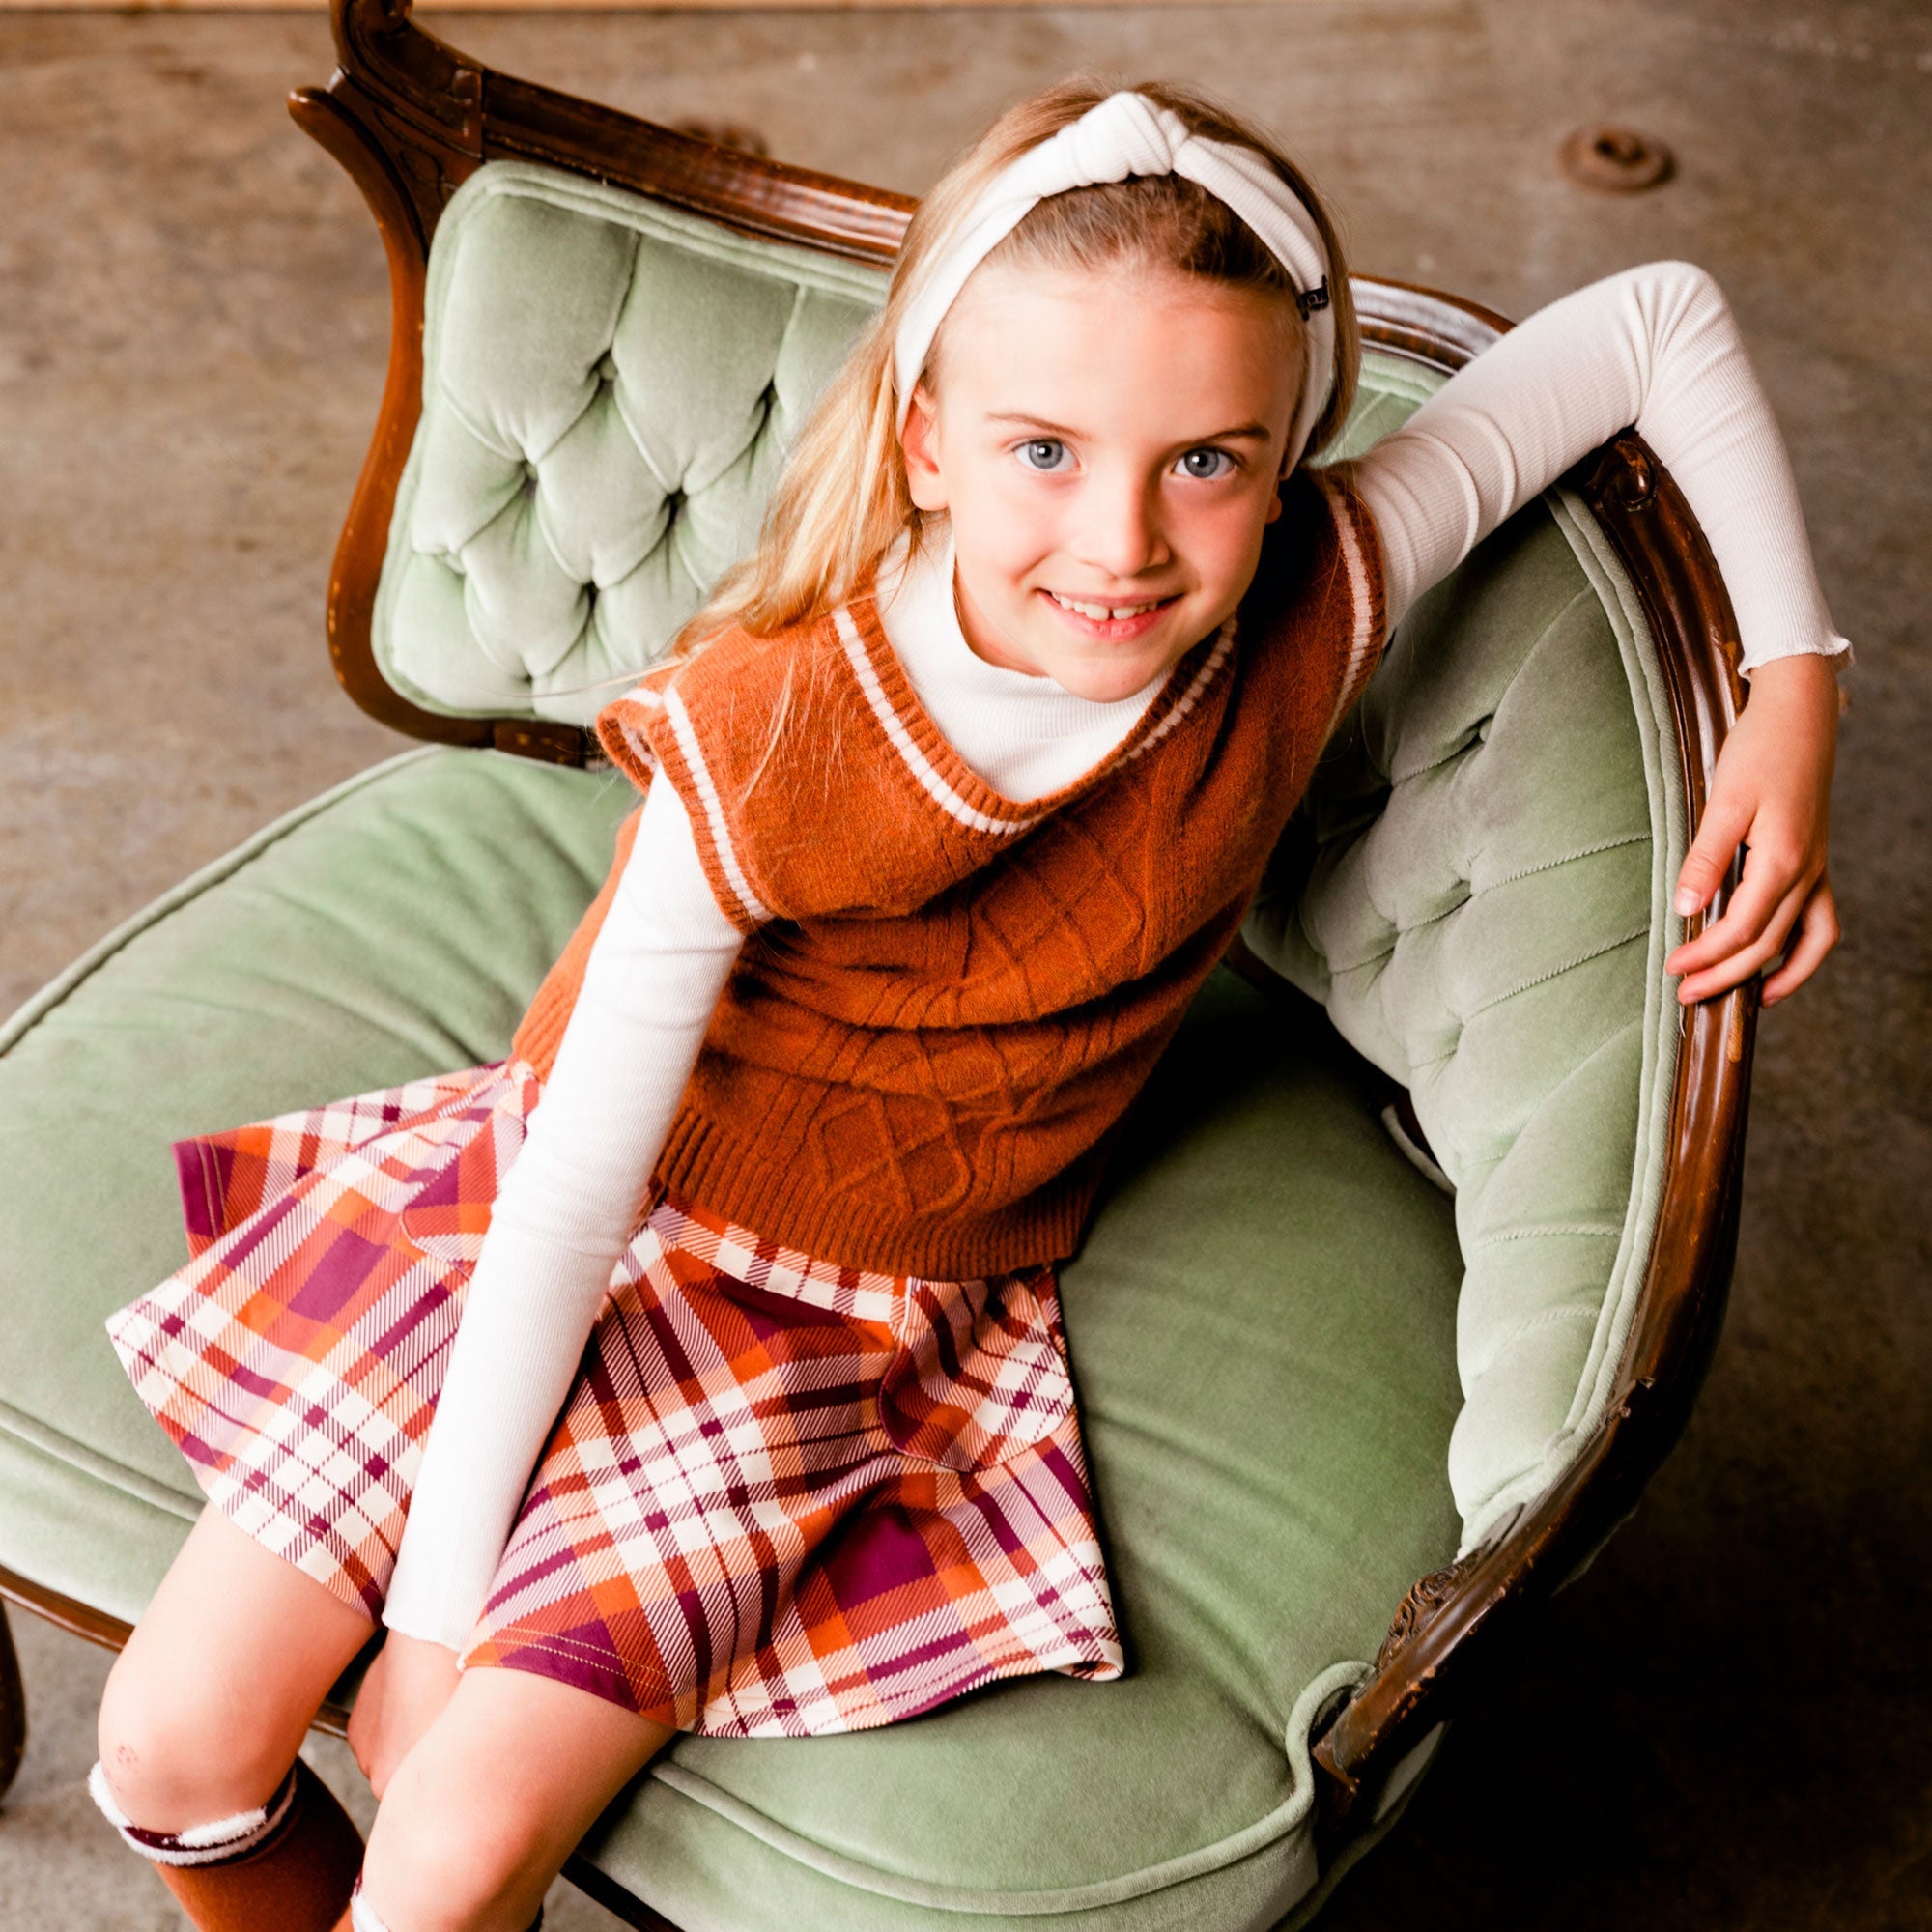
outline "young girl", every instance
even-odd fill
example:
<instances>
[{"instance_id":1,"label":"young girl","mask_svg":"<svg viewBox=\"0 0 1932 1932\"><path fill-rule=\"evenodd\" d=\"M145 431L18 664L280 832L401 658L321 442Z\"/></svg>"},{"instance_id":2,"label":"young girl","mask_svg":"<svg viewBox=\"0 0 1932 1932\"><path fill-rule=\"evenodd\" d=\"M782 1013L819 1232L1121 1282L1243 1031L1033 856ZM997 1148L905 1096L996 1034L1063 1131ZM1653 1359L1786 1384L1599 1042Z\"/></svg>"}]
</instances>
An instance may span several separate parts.
<instances>
[{"instance_id":1,"label":"young girl","mask_svg":"<svg viewBox=\"0 0 1932 1932\"><path fill-rule=\"evenodd\" d=\"M1335 225L1302 175L1255 129L1178 88L1062 84L1010 110L944 179L912 221L886 303L792 453L756 554L727 576L668 660L602 715L602 742L645 792L606 886L499 1063L183 1147L196 1261L108 1322L128 1371L212 1498L111 1674L91 1789L201 1926L523 1932L578 1836L674 1732L772 1738L888 1724L993 1680L1045 1669L1103 1682L1123 1669L1061 1333L1054 1265L1077 1247L1117 1123L1227 943L1321 746L1410 600L1574 461L1633 421L1684 486L1733 592L1752 691L1681 878L1678 912L1703 907L1741 839L1750 856L1728 913L1667 962L1691 1002L1765 969L1768 1002L1808 978L1837 933L1823 857L1840 639L1818 592L1784 449L1719 290L1700 270L1665 263L1613 276L1548 308L1486 353L1354 465L1307 469L1350 412L1360 348ZM350 1732L382 1806L368 1849L296 1753L314 1709L381 1620L385 1629Z\"/></svg>"}]
</instances>

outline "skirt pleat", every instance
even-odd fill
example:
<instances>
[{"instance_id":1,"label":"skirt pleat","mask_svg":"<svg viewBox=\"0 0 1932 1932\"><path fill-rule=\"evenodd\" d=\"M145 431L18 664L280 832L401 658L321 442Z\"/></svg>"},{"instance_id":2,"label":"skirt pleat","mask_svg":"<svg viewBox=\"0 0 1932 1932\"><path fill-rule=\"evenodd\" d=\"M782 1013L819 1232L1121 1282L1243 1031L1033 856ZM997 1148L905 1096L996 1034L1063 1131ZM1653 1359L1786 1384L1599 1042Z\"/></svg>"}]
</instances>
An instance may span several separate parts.
<instances>
[{"instance_id":1,"label":"skirt pleat","mask_svg":"<svg viewBox=\"0 0 1932 1932\"><path fill-rule=\"evenodd\" d=\"M461 1663L525 1669L571 1683L676 1729L731 1737L831 1734L907 1718L993 1680L1044 1671L1106 1680L1122 1670L1051 1267L959 1283L866 1273L781 1249L689 1202L663 1198L619 1260L573 1385L538 1463ZM513 1060L363 1095L176 1146L191 1263L106 1321L136 1392L184 1454L207 1496L252 1537L378 1620L489 1210L540 1092L532 1069Z\"/></svg>"}]
</instances>

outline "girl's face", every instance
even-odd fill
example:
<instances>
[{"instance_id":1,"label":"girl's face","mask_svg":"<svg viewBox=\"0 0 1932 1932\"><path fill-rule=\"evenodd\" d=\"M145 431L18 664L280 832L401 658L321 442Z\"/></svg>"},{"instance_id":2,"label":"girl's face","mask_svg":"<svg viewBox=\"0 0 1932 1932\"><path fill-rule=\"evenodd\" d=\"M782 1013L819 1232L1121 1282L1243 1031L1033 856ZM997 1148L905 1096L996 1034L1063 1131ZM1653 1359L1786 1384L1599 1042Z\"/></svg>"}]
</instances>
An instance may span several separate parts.
<instances>
[{"instance_id":1,"label":"girl's face","mask_svg":"<svg viewBox=\"0 0 1932 1932\"><path fill-rule=\"evenodd\" d=\"M1165 671L1235 611L1255 574L1265 526L1281 513L1277 486L1299 386L1304 345L1292 302L1167 270L1075 271L999 265L977 270L945 320L942 393L917 388L903 438L909 488L918 508L949 512L956 554L955 602L970 647L989 663L1052 678L1070 693L1098 702L1128 696Z\"/></svg>"}]
</instances>

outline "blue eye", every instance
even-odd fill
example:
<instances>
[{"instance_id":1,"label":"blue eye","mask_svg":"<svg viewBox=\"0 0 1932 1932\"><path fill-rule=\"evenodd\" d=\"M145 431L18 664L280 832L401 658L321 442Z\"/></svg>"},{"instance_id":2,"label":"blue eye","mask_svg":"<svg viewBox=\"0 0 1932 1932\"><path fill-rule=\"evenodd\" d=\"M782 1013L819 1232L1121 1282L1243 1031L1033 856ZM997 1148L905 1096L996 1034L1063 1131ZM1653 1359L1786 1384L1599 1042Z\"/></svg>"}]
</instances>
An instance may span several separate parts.
<instances>
[{"instance_id":1,"label":"blue eye","mask_svg":"<svg viewBox=\"0 0 1932 1932\"><path fill-rule=\"evenodd\" d=\"M1187 452L1179 462L1184 473L1195 480L1215 480L1228 473L1226 469L1210 466L1217 464L1235 465L1233 456L1226 450L1204 446ZM1211 467L1199 467L1203 459Z\"/></svg>"},{"instance_id":2,"label":"blue eye","mask_svg":"<svg viewBox=\"0 0 1932 1932\"><path fill-rule=\"evenodd\" d=\"M1032 439L1018 447L1026 467L1041 472L1050 473L1062 466L1054 459L1065 454L1065 444L1057 439Z\"/></svg>"}]
</instances>

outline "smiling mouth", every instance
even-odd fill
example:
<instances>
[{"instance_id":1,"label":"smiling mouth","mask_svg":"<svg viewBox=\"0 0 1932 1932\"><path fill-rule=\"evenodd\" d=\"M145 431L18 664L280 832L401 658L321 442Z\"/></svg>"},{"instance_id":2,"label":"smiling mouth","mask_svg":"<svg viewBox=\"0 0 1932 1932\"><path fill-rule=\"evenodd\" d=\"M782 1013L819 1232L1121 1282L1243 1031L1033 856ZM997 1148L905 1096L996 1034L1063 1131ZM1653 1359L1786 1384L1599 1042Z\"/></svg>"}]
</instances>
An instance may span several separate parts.
<instances>
[{"instance_id":1,"label":"smiling mouth","mask_svg":"<svg viewBox=\"0 0 1932 1932\"><path fill-rule=\"evenodd\" d=\"M1045 594L1061 607L1094 622L1119 621L1140 616L1176 600L1172 597L1149 600L1131 604L1108 604L1088 600L1078 600L1048 590Z\"/></svg>"}]
</instances>

